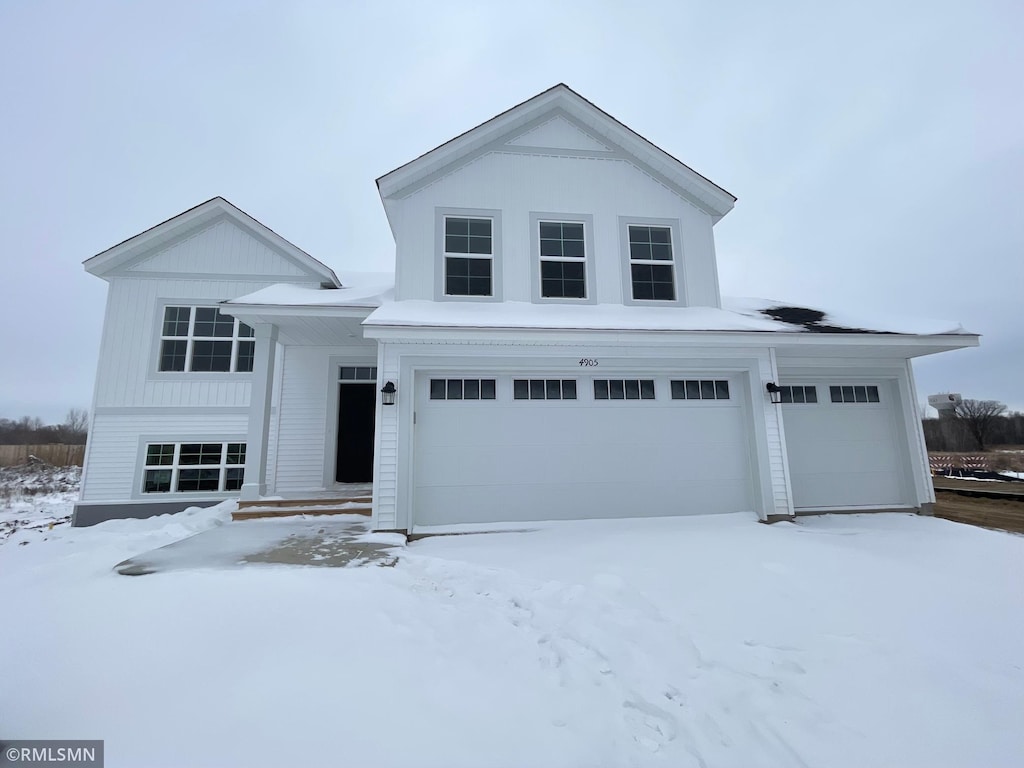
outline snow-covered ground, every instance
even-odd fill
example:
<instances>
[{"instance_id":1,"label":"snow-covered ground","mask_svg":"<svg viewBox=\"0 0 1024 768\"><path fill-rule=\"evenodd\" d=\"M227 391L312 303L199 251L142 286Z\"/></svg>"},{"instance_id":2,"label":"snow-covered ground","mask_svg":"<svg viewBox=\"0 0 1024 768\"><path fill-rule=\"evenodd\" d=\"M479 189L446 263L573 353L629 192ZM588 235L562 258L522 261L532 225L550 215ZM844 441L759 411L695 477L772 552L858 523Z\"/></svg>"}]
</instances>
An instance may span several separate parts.
<instances>
[{"instance_id":1,"label":"snow-covered ground","mask_svg":"<svg viewBox=\"0 0 1024 768\"><path fill-rule=\"evenodd\" d=\"M139 577L118 576L110 568L120 560L227 520L228 506L149 520L110 522L88 529L22 527L0 546L4 616L0 640L0 738L105 738L107 767L238 766L438 766L443 768L593 766L900 766L1019 766L1024 763L1024 537L907 515L804 518L797 524L759 525L748 515L547 524L534 531L432 538L408 546L396 566L341 569L281 566L176 571Z\"/></svg>"},{"instance_id":2,"label":"snow-covered ground","mask_svg":"<svg viewBox=\"0 0 1024 768\"><path fill-rule=\"evenodd\" d=\"M69 522L75 500L77 496L81 472L80 467L55 467L36 460L27 465L0 468L0 543L22 527L44 531L55 525Z\"/></svg>"}]
</instances>

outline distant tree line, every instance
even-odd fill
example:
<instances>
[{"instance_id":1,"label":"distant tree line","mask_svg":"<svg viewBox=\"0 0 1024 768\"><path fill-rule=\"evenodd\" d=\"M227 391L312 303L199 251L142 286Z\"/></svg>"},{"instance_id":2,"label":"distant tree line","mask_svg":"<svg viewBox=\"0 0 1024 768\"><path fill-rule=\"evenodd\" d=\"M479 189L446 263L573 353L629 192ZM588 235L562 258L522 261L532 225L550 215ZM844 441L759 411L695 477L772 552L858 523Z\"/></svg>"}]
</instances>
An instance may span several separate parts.
<instances>
[{"instance_id":1,"label":"distant tree line","mask_svg":"<svg viewBox=\"0 0 1024 768\"><path fill-rule=\"evenodd\" d=\"M998 401L965 399L959 404L951 417L941 418L924 417L922 421L927 448L931 451L984 451L995 445L1024 445L1024 413L1014 412L1006 413L1006 406Z\"/></svg>"},{"instance_id":2,"label":"distant tree line","mask_svg":"<svg viewBox=\"0 0 1024 768\"><path fill-rule=\"evenodd\" d=\"M56 443L74 445L85 444L88 432L88 413L83 409L73 409L68 411L63 423L56 425L44 425L40 418L26 416L16 420L0 418L0 444L11 445L30 445Z\"/></svg>"}]
</instances>

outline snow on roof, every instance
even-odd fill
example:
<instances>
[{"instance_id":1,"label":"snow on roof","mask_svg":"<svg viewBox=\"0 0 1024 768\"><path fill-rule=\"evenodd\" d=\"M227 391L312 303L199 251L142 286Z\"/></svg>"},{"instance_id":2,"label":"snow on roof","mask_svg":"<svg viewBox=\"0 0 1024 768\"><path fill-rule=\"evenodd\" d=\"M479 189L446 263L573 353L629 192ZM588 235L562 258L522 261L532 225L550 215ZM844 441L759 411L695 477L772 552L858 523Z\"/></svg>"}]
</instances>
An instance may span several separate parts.
<instances>
[{"instance_id":1,"label":"snow on roof","mask_svg":"<svg viewBox=\"0 0 1024 768\"><path fill-rule=\"evenodd\" d=\"M792 304L787 302L761 298L741 297L722 297L724 309L749 316L770 317L784 327L777 330L806 331L821 333L874 333L920 335L974 335L964 329L960 323L954 321L909 317L888 313L884 316L874 314L870 316L854 311L834 311Z\"/></svg>"},{"instance_id":2,"label":"snow on roof","mask_svg":"<svg viewBox=\"0 0 1024 768\"><path fill-rule=\"evenodd\" d=\"M342 287L335 289L312 288L288 284L277 284L232 300L227 304L285 307L362 307L374 309L364 324L379 326L626 330L773 332L843 334L856 333L927 335L969 335L959 323L893 316L868 318L853 312L834 312L767 299L723 297L723 308L697 307L656 307L614 304L581 305L516 302L440 302L421 300L393 301L394 273L349 272L340 275Z\"/></svg>"},{"instance_id":3,"label":"snow on roof","mask_svg":"<svg viewBox=\"0 0 1024 768\"><path fill-rule=\"evenodd\" d=\"M341 288L315 288L289 284L276 284L226 302L233 305L249 305L295 307L326 306L376 308L393 297L394 275L388 272L348 272L339 274Z\"/></svg>"},{"instance_id":4,"label":"snow on roof","mask_svg":"<svg viewBox=\"0 0 1024 768\"><path fill-rule=\"evenodd\" d=\"M535 328L610 330L639 330L850 333L938 335L967 333L957 322L890 319L886 321L867 321L849 314L833 314L810 308L794 307L784 302L761 299L723 297L723 308L697 307L651 307L610 304L587 305L537 304L522 302L491 303L414 301L388 302L372 313L364 324L379 326Z\"/></svg>"}]
</instances>

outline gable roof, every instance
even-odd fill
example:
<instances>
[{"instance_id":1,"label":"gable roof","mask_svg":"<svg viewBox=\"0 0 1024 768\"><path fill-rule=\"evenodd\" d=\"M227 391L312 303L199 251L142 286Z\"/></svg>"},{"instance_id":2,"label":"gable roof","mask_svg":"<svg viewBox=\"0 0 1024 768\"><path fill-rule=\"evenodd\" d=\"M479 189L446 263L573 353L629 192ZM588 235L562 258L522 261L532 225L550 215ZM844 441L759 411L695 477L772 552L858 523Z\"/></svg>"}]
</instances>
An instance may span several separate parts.
<instances>
[{"instance_id":1,"label":"gable roof","mask_svg":"<svg viewBox=\"0 0 1024 768\"><path fill-rule=\"evenodd\" d=\"M339 287L340 283L335 273L328 267L219 195L148 229L84 261L83 266L88 273L104 278L123 271L133 264L146 258L177 240L201 231L219 221L228 220L268 246L311 278Z\"/></svg>"},{"instance_id":2,"label":"gable roof","mask_svg":"<svg viewBox=\"0 0 1024 768\"><path fill-rule=\"evenodd\" d=\"M560 117L588 137L591 143L589 149L582 143L576 153L582 156L624 157L710 215L717 221L732 209L736 197L635 132L564 84L561 83L521 103L378 178L377 185L382 199L403 197L484 153L497 150L508 151L523 143L516 138L536 130L555 117Z\"/></svg>"}]
</instances>

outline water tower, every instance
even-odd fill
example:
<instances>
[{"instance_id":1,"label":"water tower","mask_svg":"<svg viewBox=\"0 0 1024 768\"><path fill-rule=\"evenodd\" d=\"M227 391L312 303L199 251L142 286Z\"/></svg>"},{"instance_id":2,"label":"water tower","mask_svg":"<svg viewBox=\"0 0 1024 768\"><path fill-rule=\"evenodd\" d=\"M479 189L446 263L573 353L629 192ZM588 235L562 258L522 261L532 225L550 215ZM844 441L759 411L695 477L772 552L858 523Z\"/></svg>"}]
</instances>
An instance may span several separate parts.
<instances>
[{"instance_id":1,"label":"water tower","mask_svg":"<svg viewBox=\"0 0 1024 768\"><path fill-rule=\"evenodd\" d=\"M928 404L938 411L940 419L946 419L954 417L957 406L962 402L962 396L958 393L943 393L928 396Z\"/></svg>"}]
</instances>

